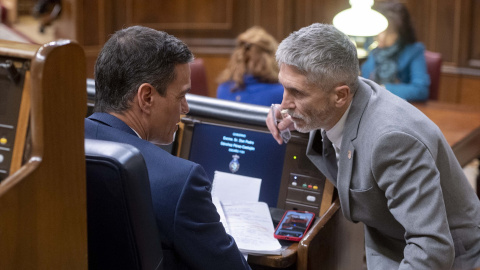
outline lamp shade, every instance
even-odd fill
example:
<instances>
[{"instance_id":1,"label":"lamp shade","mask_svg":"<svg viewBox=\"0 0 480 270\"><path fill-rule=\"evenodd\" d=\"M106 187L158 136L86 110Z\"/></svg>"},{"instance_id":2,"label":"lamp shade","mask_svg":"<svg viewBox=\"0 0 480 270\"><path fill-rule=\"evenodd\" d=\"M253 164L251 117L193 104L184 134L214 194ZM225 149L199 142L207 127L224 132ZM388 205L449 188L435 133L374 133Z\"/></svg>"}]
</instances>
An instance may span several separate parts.
<instances>
[{"instance_id":1,"label":"lamp shade","mask_svg":"<svg viewBox=\"0 0 480 270\"><path fill-rule=\"evenodd\" d=\"M386 29L388 25L387 19L380 13L370 8L373 4L373 0L350 0L351 8L342 11L335 16L333 20L333 25L341 31L350 36L375 36Z\"/></svg>"}]
</instances>

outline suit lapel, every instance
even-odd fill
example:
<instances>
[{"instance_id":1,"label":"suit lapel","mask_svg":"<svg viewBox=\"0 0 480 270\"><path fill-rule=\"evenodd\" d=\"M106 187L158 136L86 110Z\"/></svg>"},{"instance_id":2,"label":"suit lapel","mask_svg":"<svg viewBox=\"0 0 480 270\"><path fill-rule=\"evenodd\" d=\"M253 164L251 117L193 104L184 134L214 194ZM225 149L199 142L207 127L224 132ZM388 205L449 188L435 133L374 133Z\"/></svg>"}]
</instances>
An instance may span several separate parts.
<instances>
[{"instance_id":1,"label":"suit lapel","mask_svg":"<svg viewBox=\"0 0 480 270\"><path fill-rule=\"evenodd\" d=\"M357 134L360 122L364 112L367 106L372 93L371 87L365 83L362 79L359 79L359 87L356 92L350 108L349 114L347 117L343 133L342 145L339 160L339 174L337 180L337 187L339 194L340 201L343 213L346 218L351 221L350 202L350 184L352 177L354 160L356 157L355 152L354 141L357 137Z\"/></svg>"}]
</instances>

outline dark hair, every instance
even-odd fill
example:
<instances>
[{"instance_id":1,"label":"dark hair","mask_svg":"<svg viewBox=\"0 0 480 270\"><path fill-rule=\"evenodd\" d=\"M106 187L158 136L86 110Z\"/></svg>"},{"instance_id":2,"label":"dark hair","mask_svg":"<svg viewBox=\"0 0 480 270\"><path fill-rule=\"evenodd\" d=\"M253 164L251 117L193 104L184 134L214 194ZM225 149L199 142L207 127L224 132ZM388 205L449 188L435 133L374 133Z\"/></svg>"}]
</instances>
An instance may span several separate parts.
<instances>
[{"instance_id":1,"label":"dark hair","mask_svg":"<svg viewBox=\"0 0 480 270\"><path fill-rule=\"evenodd\" d=\"M411 19L410 15L407 9L404 4L395 2L388 3L383 3L379 4L377 10L381 13L387 18L389 25L388 27L398 33L399 37L399 41L401 46L413 43L417 41L415 31Z\"/></svg>"},{"instance_id":2,"label":"dark hair","mask_svg":"<svg viewBox=\"0 0 480 270\"><path fill-rule=\"evenodd\" d=\"M160 95L164 96L168 85L175 79L175 65L193 62L193 55L186 44L175 37L164 32L141 26L134 26L118 31L111 36L100 52L95 65L95 112L113 112L120 113L126 110L136 94L140 85L144 83L150 83Z\"/></svg>"}]
</instances>

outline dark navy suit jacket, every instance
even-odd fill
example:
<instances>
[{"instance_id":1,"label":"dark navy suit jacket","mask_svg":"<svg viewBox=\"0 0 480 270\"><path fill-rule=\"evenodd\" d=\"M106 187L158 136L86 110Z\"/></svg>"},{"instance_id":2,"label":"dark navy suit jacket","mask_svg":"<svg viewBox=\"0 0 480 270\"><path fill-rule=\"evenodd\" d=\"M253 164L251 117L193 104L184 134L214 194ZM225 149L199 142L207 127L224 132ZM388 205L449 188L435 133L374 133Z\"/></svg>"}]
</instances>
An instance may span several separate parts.
<instances>
[{"instance_id":1,"label":"dark navy suit jacket","mask_svg":"<svg viewBox=\"0 0 480 270\"><path fill-rule=\"evenodd\" d=\"M138 137L133 130L122 121L114 116L106 113L95 113L85 120L85 138L119 142L132 145L139 149L145 159L149 174L154 211L159 229L164 255L165 269L193 269L218 270L250 269L245 259L238 249L234 239L226 233L211 199L211 182L200 165L174 156L155 145Z\"/></svg>"}]
</instances>

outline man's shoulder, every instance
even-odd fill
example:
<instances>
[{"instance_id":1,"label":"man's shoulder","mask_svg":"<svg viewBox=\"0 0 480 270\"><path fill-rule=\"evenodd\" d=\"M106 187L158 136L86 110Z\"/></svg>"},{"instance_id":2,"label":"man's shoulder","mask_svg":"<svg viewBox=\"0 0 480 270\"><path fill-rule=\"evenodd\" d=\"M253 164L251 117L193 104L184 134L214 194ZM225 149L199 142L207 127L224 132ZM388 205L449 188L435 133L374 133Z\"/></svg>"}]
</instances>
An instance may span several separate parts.
<instances>
[{"instance_id":1,"label":"man's shoulder","mask_svg":"<svg viewBox=\"0 0 480 270\"><path fill-rule=\"evenodd\" d=\"M169 152L154 144L129 133L111 126L98 122L93 119L85 118L85 138L117 142L131 145L137 148L145 159L149 170L155 170L158 168L164 171L166 167L172 169L184 171L188 173L194 166L198 166L196 163L177 157Z\"/></svg>"},{"instance_id":2,"label":"man's shoulder","mask_svg":"<svg viewBox=\"0 0 480 270\"><path fill-rule=\"evenodd\" d=\"M194 162L178 157L165 150L160 147L142 139L138 138L139 139L132 142L132 145L137 147L143 155L147 158L151 158L157 160L157 162L162 161L170 163L175 164L175 166L190 167L197 165Z\"/></svg>"},{"instance_id":3,"label":"man's shoulder","mask_svg":"<svg viewBox=\"0 0 480 270\"><path fill-rule=\"evenodd\" d=\"M360 78L361 81L359 89L359 93L363 93L363 99L367 99L360 108L357 103L357 108L350 113L359 113L359 110L363 111L362 116L362 126L367 128L369 135L376 130L381 130L390 129L394 130L415 128L418 125L427 126L432 129L434 124L425 115L410 103L388 91L374 82L364 78ZM371 91L372 94L364 96Z\"/></svg>"}]
</instances>

